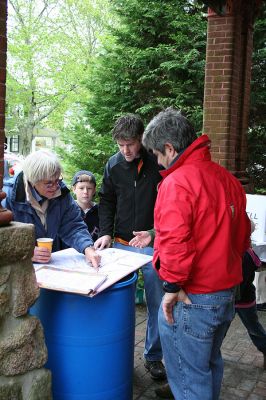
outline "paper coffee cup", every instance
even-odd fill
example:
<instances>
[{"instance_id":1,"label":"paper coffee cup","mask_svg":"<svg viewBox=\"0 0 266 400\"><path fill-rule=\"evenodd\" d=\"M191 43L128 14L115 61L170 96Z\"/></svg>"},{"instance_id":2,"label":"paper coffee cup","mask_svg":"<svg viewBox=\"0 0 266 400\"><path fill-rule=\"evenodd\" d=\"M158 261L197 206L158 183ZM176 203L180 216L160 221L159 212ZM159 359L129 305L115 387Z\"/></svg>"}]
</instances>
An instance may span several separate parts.
<instances>
[{"instance_id":1,"label":"paper coffee cup","mask_svg":"<svg viewBox=\"0 0 266 400\"><path fill-rule=\"evenodd\" d=\"M53 239L51 238L38 238L37 241L37 246L40 247L45 247L49 249L51 252L52 250Z\"/></svg>"}]
</instances>

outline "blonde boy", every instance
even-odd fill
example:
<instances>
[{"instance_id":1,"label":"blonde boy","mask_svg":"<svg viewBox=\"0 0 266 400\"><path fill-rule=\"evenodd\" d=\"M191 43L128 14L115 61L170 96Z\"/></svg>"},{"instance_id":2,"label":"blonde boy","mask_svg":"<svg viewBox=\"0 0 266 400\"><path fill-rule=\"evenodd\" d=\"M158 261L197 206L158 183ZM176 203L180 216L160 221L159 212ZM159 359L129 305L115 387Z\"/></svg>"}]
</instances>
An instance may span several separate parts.
<instances>
[{"instance_id":1,"label":"blonde boy","mask_svg":"<svg viewBox=\"0 0 266 400\"><path fill-rule=\"evenodd\" d=\"M74 193L76 197L76 201L80 208L82 216L94 241L98 239L99 233L98 203L92 202L96 192L96 180L93 174L90 171L82 170L77 172L74 176L72 180L72 188Z\"/></svg>"}]
</instances>

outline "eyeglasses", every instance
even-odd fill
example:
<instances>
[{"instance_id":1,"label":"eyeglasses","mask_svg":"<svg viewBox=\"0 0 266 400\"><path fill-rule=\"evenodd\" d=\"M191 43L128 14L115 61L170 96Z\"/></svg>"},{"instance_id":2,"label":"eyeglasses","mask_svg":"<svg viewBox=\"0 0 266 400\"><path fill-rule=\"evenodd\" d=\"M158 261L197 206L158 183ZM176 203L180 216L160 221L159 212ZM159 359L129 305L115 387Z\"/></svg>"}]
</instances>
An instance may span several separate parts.
<instances>
[{"instance_id":1,"label":"eyeglasses","mask_svg":"<svg viewBox=\"0 0 266 400\"><path fill-rule=\"evenodd\" d=\"M53 187L56 186L60 186L61 181L62 183L63 177L61 177L55 180L45 181L40 181L40 183L48 189Z\"/></svg>"}]
</instances>

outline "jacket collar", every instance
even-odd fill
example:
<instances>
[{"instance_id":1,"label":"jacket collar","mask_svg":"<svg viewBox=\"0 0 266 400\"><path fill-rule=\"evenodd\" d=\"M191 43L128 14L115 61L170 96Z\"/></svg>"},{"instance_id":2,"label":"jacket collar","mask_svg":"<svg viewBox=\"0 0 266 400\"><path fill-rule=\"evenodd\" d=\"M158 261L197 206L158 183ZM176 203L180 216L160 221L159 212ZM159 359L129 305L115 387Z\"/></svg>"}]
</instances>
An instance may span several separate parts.
<instances>
[{"instance_id":1,"label":"jacket collar","mask_svg":"<svg viewBox=\"0 0 266 400\"><path fill-rule=\"evenodd\" d=\"M168 168L159 172L162 176L164 178L181 166L186 163L192 162L196 160L211 160L210 150L210 144L211 142L209 138L205 133L203 135L196 139L191 145L187 147L172 165Z\"/></svg>"}]
</instances>

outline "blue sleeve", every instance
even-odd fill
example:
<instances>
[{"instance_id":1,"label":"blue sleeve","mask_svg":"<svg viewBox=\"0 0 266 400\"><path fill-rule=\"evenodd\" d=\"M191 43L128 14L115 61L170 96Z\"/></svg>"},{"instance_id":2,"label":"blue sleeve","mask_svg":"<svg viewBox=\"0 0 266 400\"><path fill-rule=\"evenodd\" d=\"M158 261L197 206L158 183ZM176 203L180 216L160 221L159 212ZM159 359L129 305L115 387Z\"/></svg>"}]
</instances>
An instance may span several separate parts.
<instances>
[{"instance_id":1,"label":"blue sleeve","mask_svg":"<svg viewBox=\"0 0 266 400\"><path fill-rule=\"evenodd\" d=\"M85 223L82 218L81 214L80 209L70 194L69 192L64 198L66 205L65 209L62 215L61 221L58 233L61 239L70 247L75 248L78 252L83 253L86 247L90 247L94 243Z\"/></svg>"},{"instance_id":2,"label":"blue sleeve","mask_svg":"<svg viewBox=\"0 0 266 400\"><path fill-rule=\"evenodd\" d=\"M11 177L13 178L5 179L3 181L3 187L2 191L6 193L6 198L2 200L1 204L2 206L7 208L11 210L11 206L9 202L9 197L10 199L11 195L13 189L15 178L16 177Z\"/></svg>"}]
</instances>

